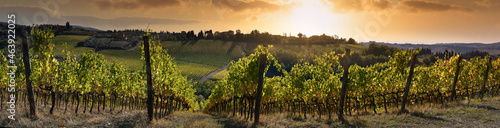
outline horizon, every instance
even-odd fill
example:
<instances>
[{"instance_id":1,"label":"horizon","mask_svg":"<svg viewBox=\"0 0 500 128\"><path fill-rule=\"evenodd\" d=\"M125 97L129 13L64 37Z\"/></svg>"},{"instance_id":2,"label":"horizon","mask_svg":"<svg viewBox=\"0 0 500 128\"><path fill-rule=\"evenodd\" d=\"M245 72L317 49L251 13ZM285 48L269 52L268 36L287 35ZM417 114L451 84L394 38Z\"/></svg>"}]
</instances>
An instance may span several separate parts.
<instances>
[{"instance_id":1,"label":"horizon","mask_svg":"<svg viewBox=\"0 0 500 128\"><path fill-rule=\"evenodd\" d=\"M240 30L244 33L248 33L254 29L276 35L290 34L295 37L299 32L308 36L325 34L331 36L336 35L345 38L352 38L359 42L366 42L373 41L403 44L407 43L414 44L465 43L484 43L488 44L500 42L500 18L498 14L500 10L500 1L480 0L379 0L372 1L368 0L276 0L269 1L253 0L203 0L199 1L187 0L168 0L164 1L148 0L143 1L133 0L94 0L88 1L56 0L42 1L19 0L15 1L1 1L0 12L3 16L12 13L17 14L18 24L28 25L35 24L64 24L69 21L71 25L94 28L102 30L146 29L150 23L149 29L157 32L164 31L176 32L194 30L212 30L217 31ZM7 17L0 17L1 22L7 21Z\"/></svg>"}]
</instances>

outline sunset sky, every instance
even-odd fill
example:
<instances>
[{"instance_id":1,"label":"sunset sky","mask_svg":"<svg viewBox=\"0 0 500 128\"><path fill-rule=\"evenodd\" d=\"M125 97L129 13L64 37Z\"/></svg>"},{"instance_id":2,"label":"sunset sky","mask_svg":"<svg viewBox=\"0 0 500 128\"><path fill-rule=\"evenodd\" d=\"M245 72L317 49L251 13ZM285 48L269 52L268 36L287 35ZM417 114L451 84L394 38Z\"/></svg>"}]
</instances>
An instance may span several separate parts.
<instances>
[{"instance_id":1,"label":"sunset sky","mask_svg":"<svg viewBox=\"0 0 500 128\"><path fill-rule=\"evenodd\" d=\"M307 36L324 34L331 35L336 35L347 38L351 37L359 41L372 41L398 43L431 43L478 42L487 43L500 42L500 0L265 0L132 0L0 0L0 21L7 22L7 14L12 13L16 14L17 23L22 24L65 24L67 20L73 25L91 27L103 30L124 29L146 29L150 22L149 28L155 31L174 31L193 30L197 33L201 30L227 31L240 29L243 33L248 33L252 30L256 29L262 32L268 32L281 35L290 33L295 36L300 32Z\"/></svg>"}]
</instances>

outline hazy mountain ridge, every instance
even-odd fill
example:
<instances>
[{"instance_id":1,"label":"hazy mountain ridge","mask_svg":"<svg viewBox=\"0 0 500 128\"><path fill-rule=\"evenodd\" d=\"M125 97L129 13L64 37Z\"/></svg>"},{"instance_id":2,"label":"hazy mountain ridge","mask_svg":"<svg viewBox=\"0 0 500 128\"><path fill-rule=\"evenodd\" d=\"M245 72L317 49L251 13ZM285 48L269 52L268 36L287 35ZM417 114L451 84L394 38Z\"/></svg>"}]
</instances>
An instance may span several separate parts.
<instances>
[{"instance_id":1,"label":"hazy mountain ridge","mask_svg":"<svg viewBox=\"0 0 500 128\"><path fill-rule=\"evenodd\" d=\"M399 44L389 43L377 42L374 44L380 45L384 45L392 47L400 48L401 49L417 49L421 47L423 48L427 48L431 49L433 53L440 52L444 52L445 50L458 52L461 53L466 53L472 51L480 51L487 52L493 55L499 55L500 53L500 42L488 44L480 43L449 43L429 44ZM368 46L372 43L364 42L363 42L359 44L361 44L365 46Z\"/></svg>"}]
</instances>

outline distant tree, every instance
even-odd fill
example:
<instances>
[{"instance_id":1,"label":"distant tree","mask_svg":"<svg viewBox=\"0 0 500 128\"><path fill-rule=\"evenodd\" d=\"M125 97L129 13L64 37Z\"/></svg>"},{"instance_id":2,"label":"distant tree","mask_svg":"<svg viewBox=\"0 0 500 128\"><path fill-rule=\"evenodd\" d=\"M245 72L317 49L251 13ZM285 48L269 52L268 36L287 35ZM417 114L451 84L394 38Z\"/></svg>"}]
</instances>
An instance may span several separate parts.
<instances>
[{"instance_id":1,"label":"distant tree","mask_svg":"<svg viewBox=\"0 0 500 128\"><path fill-rule=\"evenodd\" d=\"M297 37L298 36L300 39L304 36L303 35L302 33L298 33Z\"/></svg>"},{"instance_id":2,"label":"distant tree","mask_svg":"<svg viewBox=\"0 0 500 128\"><path fill-rule=\"evenodd\" d=\"M477 57L485 58L484 57L490 54L487 52L482 52L477 50L475 51L471 51L464 54L463 57L465 59L469 59Z\"/></svg>"},{"instance_id":3,"label":"distant tree","mask_svg":"<svg viewBox=\"0 0 500 128\"><path fill-rule=\"evenodd\" d=\"M333 38L335 39L339 39L339 36L338 35L334 35Z\"/></svg>"},{"instance_id":4,"label":"distant tree","mask_svg":"<svg viewBox=\"0 0 500 128\"><path fill-rule=\"evenodd\" d=\"M187 32L185 31L181 31L181 39L183 40L187 39Z\"/></svg>"},{"instance_id":5,"label":"distant tree","mask_svg":"<svg viewBox=\"0 0 500 128\"><path fill-rule=\"evenodd\" d=\"M235 40L238 41L242 41L244 36L241 32L242 31L238 29L237 31L236 29Z\"/></svg>"},{"instance_id":6,"label":"distant tree","mask_svg":"<svg viewBox=\"0 0 500 128\"><path fill-rule=\"evenodd\" d=\"M67 22L66 25L66 30L71 30L71 27L69 22Z\"/></svg>"},{"instance_id":7,"label":"distant tree","mask_svg":"<svg viewBox=\"0 0 500 128\"><path fill-rule=\"evenodd\" d=\"M257 30L253 30L251 33L251 35L259 35L261 33Z\"/></svg>"},{"instance_id":8,"label":"distant tree","mask_svg":"<svg viewBox=\"0 0 500 128\"><path fill-rule=\"evenodd\" d=\"M200 30L200 32L198 34L198 39L203 39L204 38L204 34L202 30Z\"/></svg>"},{"instance_id":9,"label":"distant tree","mask_svg":"<svg viewBox=\"0 0 500 128\"><path fill-rule=\"evenodd\" d=\"M260 39L259 40L260 34L261 33L257 30L253 30L252 32L251 30L250 36L250 40L258 42Z\"/></svg>"},{"instance_id":10,"label":"distant tree","mask_svg":"<svg viewBox=\"0 0 500 128\"><path fill-rule=\"evenodd\" d=\"M427 48L426 48L424 49L423 49L420 51L418 55L427 55L432 54L432 53L431 49Z\"/></svg>"},{"instance_id":11,"label":"distant tree","mask_svg":"<svg viewBox=\"0 0 500 128\"><path fill-rule=\"evenodd\" d=\"M213 35L214 37L212 30L208 30L210 31L205 31L206 39L213 39Z\"/></svg>"},{"instance_id":12,"label":"distant tree","mask_svg":"<svg viewBox=\"0 0 500 128\"><path fill-rule=\"evenodd\" d=\"M449 52L447 49L443 52L438 52L434 55L437 56L439 58L444 59L448 59L456 54L454 51Z\"/></svg>"},{"instance_id":13,"label":"distant tree","mask_svg":"<svg viewBox=\"0 0 500 128\"><path fill-rule=\"evenodd\" d=\"M196 39L196 35L195 35L193 30L190 31L186 33L188 34L186 35L187 39L191 40Z\"/></svg>"},{"instance_id":14,"label":"distant tree","mask_svg":"<svg viewBox=\"0 0 500 128\"><path fill-rule=\"evenodd\" d=\"M432 54L428 56L423 59L423 61L426 65L430 66L428 65L431 65L437 61L437 57L434 55Z\"/></svg>"},{"instance_id":15,"label":"distant tree","mask_svg":"<svg viewBox=\"0 0 500 128\"><path fill-rule=\"evenodd\" d=\"M394 54L396 52L400 51L400 49L393 47L389 47L385 45L382 45L380 46L374 43L372 43L372 45L371 43L366 51L364 51L365 56L366 55L370 55L369 54L376 56L390 56Z\"/></svg>"},{"instance_id":16,"label":"distant tree","mask_svg":"<svg viewBox=\"0 0 500 128\"><path fill-rule=\"evenodd\" d=\"M357 43L353 38L349 38L349 41L348 39L347 44L357 44Z\"/></svg>"}]
</instances>

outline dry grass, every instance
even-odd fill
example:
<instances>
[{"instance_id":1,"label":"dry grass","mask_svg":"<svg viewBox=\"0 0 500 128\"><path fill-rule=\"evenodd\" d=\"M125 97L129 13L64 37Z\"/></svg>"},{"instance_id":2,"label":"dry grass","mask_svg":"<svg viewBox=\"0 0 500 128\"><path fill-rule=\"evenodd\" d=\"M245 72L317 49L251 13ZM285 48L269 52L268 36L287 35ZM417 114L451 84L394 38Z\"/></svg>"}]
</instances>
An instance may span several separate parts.
<instances>
[{"instance_id":1,"label":"dry grass","mask_svg":"<svg viewBox=\"0 0 500 128\"><path fill-rule=\"evenodd\" d=\"M337 120L337 115L333 114L332 116L332 120L328 120L328 115L323 115L320 120L317 115L308 114L306 120L302 116L286 114L278 114L262 115L260 121L263 122L257 126L261 127L278 128L303 127L383 127L500 127L500 97L494 97L492 98L487 98L483 101L476 100L472 100L469 105L464 101L460 101L457 103L448 103L443 105L427 104L410 106L408 109L410 113L402 114L398 114L399 110L398 108L389 108L388 113L383 112L375 114L373 113L364 113L357 115L346 115L345 117L349 124L343 124ZM239 116L233 117L226 115L220 115L226 118L227 122L240 122L239 127L251 127L252 121L246 120ZM226 125L229 123L222 123ZM376 111L381 112L381 110Z\"/></svg>"},{"instance_id":2,"label":"dry grass","mask_svg":"<svg viewBox=\"0 0 500 128\"><path fill-rule=\"evenodd\" d=\"M365 113L357 115L349 115L345 116L349 124L345 125L337 120L336 115L332 114L332 120L328 120L328 115L323 115L320 120L317 115L308 114L306 120L301 116L284 113L278 114L261 115L259 127L285 128L294 127L500 127L500 97L494 97L492 98L486 98L482 101L476 100L472 100L469 105L464 101L460 101L456 103L449 103L442 105L429 104L421 105L415 105L408 108L409 113L405 114L398 114L399 108L390 108L388 113ZM94 108L94 114L82 113L82 107L78 114L74 114L74 109L68 109L68 112L64 114L64 108L57 108L52 116L49 113L50 105L45 106L41 105L37 105L38 118L33 120L26 117L26 110L20 101L18 105L16 121L10 121L7 117L7 111L0 112L0 126L17 127L170 127L181 128L185 127L189 128L194 127L198 128L227 127L252 127L253 121L247 120L240 116L233 117L226 114L211 115L199 112L176 112L162 119L156 119L149 125L146 124L146 110L138 110L109 113L109 108L104 112L97 112ZM6 108L5 103L4 105L2 109Z\"/></svg>"}]
</instances>

